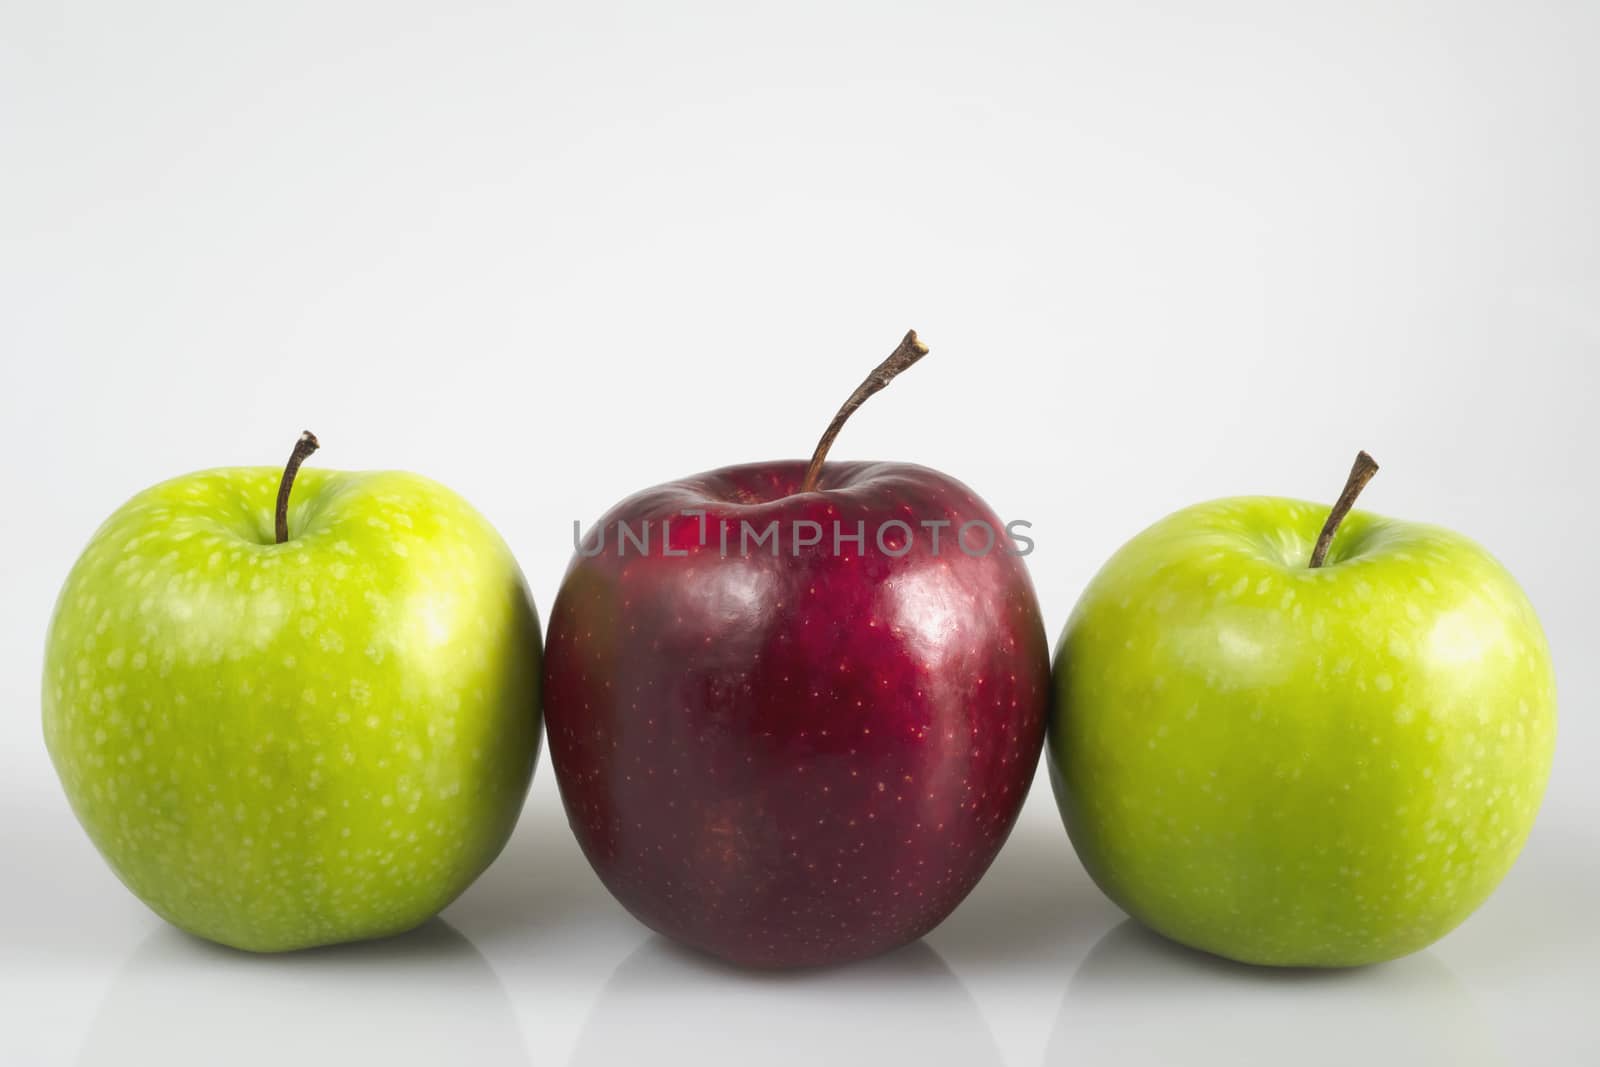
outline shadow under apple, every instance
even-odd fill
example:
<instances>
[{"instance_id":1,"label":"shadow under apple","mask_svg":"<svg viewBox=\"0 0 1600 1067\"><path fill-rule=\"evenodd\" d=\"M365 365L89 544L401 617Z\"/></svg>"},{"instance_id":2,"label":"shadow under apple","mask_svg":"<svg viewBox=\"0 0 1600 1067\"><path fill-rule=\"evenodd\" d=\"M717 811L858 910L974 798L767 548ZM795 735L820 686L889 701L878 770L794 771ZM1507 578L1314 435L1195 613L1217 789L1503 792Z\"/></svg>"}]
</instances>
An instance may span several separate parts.
<instances>
[{"instance_id":1,"label":"shadow under apple","mask_svg":"<svg viewBox=\"0 0 1600 1067\"><path fill-rule=\"evenodd\" d=\"M1045 982L1058 989L1072 962L1088 950L1098 936L1125 915L1093 884L1076 860L1054 810L1053 798L1045 798L1050 807L1047 818L1030 818L1027 811L983 880L947 920L927 936L930 943L958 972L968 975L983 971ZM1040 781L1033 788L1048 791L1048 783Z\"/></svg>"},{"instance_id":2,"label":"shadow under apple","mask_svg":"<svg viewBox=\"0 0 1600 1067\"><path fill-rule=\"evenodd\" d=\"M946 1062L972 1067L1002 1062L991 1032L970 993L934 950L922 941L862 963L814 971L758 972L738 970L654 935L624 960L607 981L581 1032L571 1062L576 1067L587 1067L665 1058L709 1067L724 1064L748 1067L753 1061L767 1067L897 1063L922 1064Z\"/></svg>"},{"instance_id":3,"label":"shadow under apple","mask_svg":"<svg viewBox=\"0 0 1600 1067\"><path fill-rule=\"evenodd\" d=\"M449 921L484 944L502 945L517 940L532 958L550 954L562 939L618 926L631 927L631 920L598 879L576 843L554 788L543 789L536 783L511 840L489 869L443 912ZM543 774L550 774L548 767L540 766Z\"/></svg>"},{"instance_id":4,"label":"shadow under apple","mask_svg":"<svg viewBox=\"0 0 1600 1067\"><path fill-rule=\"evenodd\" d=\"M408 934L382 940L278 955L252 955L202 941L164 925L141 943L117 973L93 1021L79 1063L85 1065L161 1064L165 1067L226 1064L236 1067L351 1061L401 1067L470 1061L477 1067L530 1063L514 1008L500 980L473 944L442 920L434 919Z\"/></svg>"},{"instance_id":5,"label":"shadow under apple","mask_svg":"<svg viewBox=\"0 0 1600 1067\"><path fill-rule=\"evenodd\" d=\"M1156 934L1130 919L1111 929L1089 952L1071 979L1047 1047L1045 1064L1116 1063L1121 1067L1216 1060L1233 1065L1347 1065L1371 1062L1478 1067L1506 1062L1469 991L1437 957L1426 951L1390 963L1345 970L1263 968L1237 963L1183 947Z\"/></svg>"}]
</instances>

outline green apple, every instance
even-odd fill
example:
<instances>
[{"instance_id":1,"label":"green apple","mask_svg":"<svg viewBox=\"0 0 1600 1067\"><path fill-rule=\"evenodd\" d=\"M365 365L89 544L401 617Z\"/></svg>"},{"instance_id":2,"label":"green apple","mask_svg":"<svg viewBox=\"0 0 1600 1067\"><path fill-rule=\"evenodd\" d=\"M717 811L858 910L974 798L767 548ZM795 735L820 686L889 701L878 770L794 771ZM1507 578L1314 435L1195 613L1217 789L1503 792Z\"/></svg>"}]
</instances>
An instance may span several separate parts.
<instances>
[{"instance_id":1,"label":"green apple","mask_svg":"<svg viewBox=\"0 0 1600 1067\"><path fill-rule=\"evenodd\" d=\"M276 951L394 934L424 922L465 889L504 847L525 798L539 744L540 632L528 589L510 553L491 526L461 498L436 483L407 473L295 471L316 442L307 434L285 472L260 468L208 470L159 484L125 503L95 534L65 582L49 630L43 684L44 739L75 813L118 877L155 912L190 933L245 950Z\"/></svg>"},{"instance_id":2,"label":"green apple","mask_svg":"<svg viewBox=\"0 0 1600 1067\"><path fill-rule=\"evenodd\" d=\"M1063 632L1055 663L1056 704L1048 743L1052 780L1068 832L1088 872L1112 900L1149 927L1187 945L1246 963L1342 967L1386 960L1421 949L1453 929L1483 902L1510 868L1532 825L1549 775L1556 723L1554 681L1546 641L1529 601L1506 570L1474 542L1444 529L1347 511L1375 466L1364 454L1333 514L1315 504L1275 498L1228 499L1187 508L1155 524L1121 548L1088 586Z\"/></svg>"}]
</instances>

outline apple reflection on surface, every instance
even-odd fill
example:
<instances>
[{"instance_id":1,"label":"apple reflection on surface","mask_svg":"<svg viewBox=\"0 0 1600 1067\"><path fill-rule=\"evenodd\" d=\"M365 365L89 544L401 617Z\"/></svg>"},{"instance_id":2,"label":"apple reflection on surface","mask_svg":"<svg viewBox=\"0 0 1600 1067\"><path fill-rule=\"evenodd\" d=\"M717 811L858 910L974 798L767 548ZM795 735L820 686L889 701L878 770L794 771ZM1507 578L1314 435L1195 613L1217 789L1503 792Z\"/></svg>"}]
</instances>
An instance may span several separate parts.
<instances>
[{"instance_id":1,"label":"apple reflection on surface","mask_svg":"<svg viewBox=\"0 0 1600 1067\"><path fill-rule=\"evenodd\" d=\"M1118 1067L1201 1063L1348 1067L1361 1063L1448 1064L1452 1067L1486 1067L1506 1063L1466 987L1428 950L1390 963L1345 970L1276 969L1238 964L1176 945L1128 919L1108 932L1087 955L1071 979L1047 1047L1046 1065L1117 1063Z\"/></svg>"},{"instance_id":2,"label":"apple reflection on surface","mask_svg":"<svg viewBox=\"0 0 1600 1067\"><path fill-rule=\"evenodd\" d=\"M726 1064L741 1067L809 1067L853 1063L957 1064L974 1067L1001 1063L998 1048L972 996L935 951L922 941L879 957L844 967L801 971L755 972L733 969L657 936L647 941L616 967L585 1023L572 1058L573 1067L601 1067L662 1059L708 1067Z\"/></svg>"},{"instance_id":3,"label":"apple reflection on surface","mask_svg":"<svg viewBox=\"0 0 1600 1067\"><path fill-rule=\"evenodd\" d=\"M410 933L389 939L274 956L256 956L212 945L163 925L144 940L117 974L92 1024L80 1061L84 1065L129 1065L262 1067L347 1061L400 1067L470 1062L476 1067L526 1066L530 1062L513 1006L497 975L469 940L437 918Z\"/></svg>"}]
</instances>

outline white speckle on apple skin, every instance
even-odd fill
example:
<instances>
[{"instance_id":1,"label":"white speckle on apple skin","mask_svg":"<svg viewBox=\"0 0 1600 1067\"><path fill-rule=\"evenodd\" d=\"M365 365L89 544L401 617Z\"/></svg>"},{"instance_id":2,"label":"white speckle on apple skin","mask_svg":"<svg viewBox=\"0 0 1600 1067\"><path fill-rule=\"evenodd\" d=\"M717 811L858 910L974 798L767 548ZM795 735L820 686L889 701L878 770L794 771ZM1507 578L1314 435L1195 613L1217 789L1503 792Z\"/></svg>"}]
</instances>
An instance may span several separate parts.
<instances>
[{"instance_id":1,"label":"white speckle on apple skin","mask_svg":"<svg viewBox=\"0 0 1600 1067\"><path fill-rule=\"evenodd\" d=\"M51 625L43 686L45 739L74 811L120 878L155 911L193 933L241 948L270 951L392 934L424 921L465 888L502 847L521 807L538 747L539 627L519 571L492 527L447 489L411 474L302 471L294 490L288 544L271 544L271 509L280 472L264 469L205 471L154 487L130 501L97 531L65 584Z\"/></svg>"}]
</instances>

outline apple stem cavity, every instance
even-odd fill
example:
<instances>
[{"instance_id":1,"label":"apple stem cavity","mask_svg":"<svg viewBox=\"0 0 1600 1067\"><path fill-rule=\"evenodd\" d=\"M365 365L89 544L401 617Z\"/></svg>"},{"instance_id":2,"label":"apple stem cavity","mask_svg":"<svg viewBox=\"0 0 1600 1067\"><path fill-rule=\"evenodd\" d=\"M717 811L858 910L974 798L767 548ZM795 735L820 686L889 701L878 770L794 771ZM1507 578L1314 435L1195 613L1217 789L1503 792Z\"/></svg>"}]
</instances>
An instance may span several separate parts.
<instances>
[{"instance_id":1,"label":"apple stem cavity","mask_svg":"<svg viewBox=\"0 0 1600 1067\"><path fill-rule=\"evenodd\" d=\"M854 391L841 407L820 439L808 465L799 492L814 492L818 487L825 459L835 439L849 417L871 396L882 389L899 374L914 364L929 352L928 346L919 340L915 330L909 330L892 353L878 365Z\"/></svg>"},{"instance_id":2,"label":"apple stem cavity","mask_svg":"<svg viewBox=\"0 0 1600 1067\"><path fill-rule=\"evenodd\" d=\"M1309 565L1312 569L1323 567L1334 536L1342 522L1351 510L1361 492L1379 470L1379 466L1370 454L1363 450L1358 453L1345 485L1322 528L1313 550Z\"/></svg>"},{"instance_id":3,"label":"apple stem cavity","mask_svg":"<svg viewBox=\"0 0 1600 1067\"><path fill-rule=\"evenodd\" d=\"M276 498L275 525L275 543L284 545L288 540L288 506L294 480L303 462L320 447L318 440L311 431L304 431L300 436L285 467Z\"/></svg>"}]
</instances>

